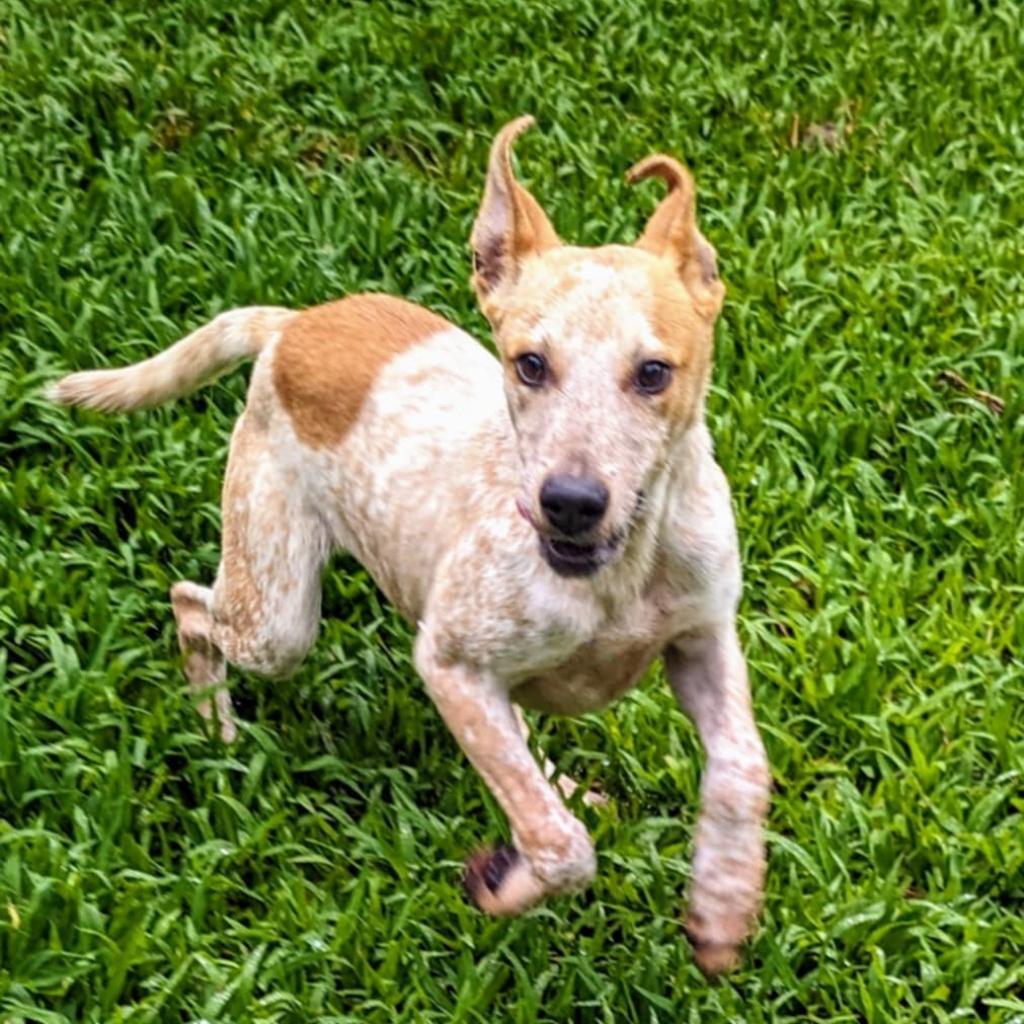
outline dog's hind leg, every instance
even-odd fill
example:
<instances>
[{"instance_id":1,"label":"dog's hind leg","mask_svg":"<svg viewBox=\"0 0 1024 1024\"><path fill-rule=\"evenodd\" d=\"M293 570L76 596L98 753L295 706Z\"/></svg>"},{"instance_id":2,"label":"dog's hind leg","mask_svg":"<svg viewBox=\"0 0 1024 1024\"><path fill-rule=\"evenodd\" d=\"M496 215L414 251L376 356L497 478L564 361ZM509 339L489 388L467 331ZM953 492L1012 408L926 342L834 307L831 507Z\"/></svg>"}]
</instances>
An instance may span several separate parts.
<instances>
[{"instance_id":1,"label":"dog's hind leg","mask_svg":"<svg viewBox=\"0 0 1024 1024\"><path fill-rule=\"evenodd\" d=\"M213 640L214 624L212 612L213 591L189 581L180 581L171 588L171 602L177 625L179 646L185 657L184 669L191 691L198 699L197 709L208 722L214 720L214 701L216 705L216 717L221 738L226 743L233 742L237 734L229 692L225 686L226 670L224 655Z\"/></svg>"},{"instance_id":2,"label":"dog's hind leg","mask_svg":"<svg viewBox=\"0 0 1024 1024\"><path fill-rule=\"evenodd\" d=\"M170 593L190 687L197 696L216 686L213 695L223 741L231 742L237 731L225 682L226 663L267 678L286 678L296 670L316 637L320 610L321 573L329 551L326 530L302 485L300 464L282 465L263 424L248 412L242 415L233 433L223 493L223 528L221 560L213 590L187 582L177 583ZM214 711L209 694L199 704L200 714L211 719ZM295 456L285 447L286 458Z\"/></svg>"},{"instance_id":3,"label":"dog's hind leg","mask_svg":"<svg viewBox=\"0 0 1024 1024\"><path fill-rule=\"evenodd\" d=\"M233 434L223 494L223 529L221 562L212 596L213 637L216 645L230 664L269 678L286 678L297 669L317 636L321 602L321 574L330 550L328 531L304 483L302 456L293 446L274 442L262 425L247 412L240 419Z\"/></svg>"}]
</instances>

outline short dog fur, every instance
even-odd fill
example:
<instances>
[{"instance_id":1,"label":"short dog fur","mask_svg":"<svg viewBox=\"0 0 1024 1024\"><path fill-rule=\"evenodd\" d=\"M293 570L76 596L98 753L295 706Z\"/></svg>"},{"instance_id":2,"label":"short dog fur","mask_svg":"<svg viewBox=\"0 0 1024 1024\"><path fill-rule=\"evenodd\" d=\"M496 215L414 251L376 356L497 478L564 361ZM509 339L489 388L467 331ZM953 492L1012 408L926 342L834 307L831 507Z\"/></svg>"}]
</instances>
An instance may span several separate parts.
<instances>
[{"instance_id":1,"label":"short dog fur","mask_svg":"<svg viewBox=\"0 0 1024 1024\"><path fill-rule=\"evenodd\" d=\"M596 872L593 843L528 749L521 707L572 715L601 708L628 690L659 655L680 704L695 723L707 753L686 924L700 965L711 974L732 966L759 910L764 874L763 825L770 779L735 626L741 571L728 485L714 458L704 415L715 324L724 296L713 249L697 228L693 181L676 159L655 154L631 168L629 180L660 176L669 188L636 244L585 248L562 244L538 202L513 176L510 147L532 118L508 123L493 143L482 204L472 232L475 290L494 331L500 360L443 318L395 297L364 293L303 311L258 306L225 313L154 358L131 367L71 374L52 387L54 400L110 411L137 409L181 396L246 357L256 357L246 407L233 431L223 496L223 551L214 586L179 581L170 593L188 680L226 742L236 735L225 678L226 663L269 677L285 677L299 665L318 633L322 571L332 551L343 548L358 557L400 612L418 628L414 662L444 721L509 818L513 845L482 850L467 862L466 891L490 914L518 914L549 895L585 887Z\"/></svg>"}]
</instances>

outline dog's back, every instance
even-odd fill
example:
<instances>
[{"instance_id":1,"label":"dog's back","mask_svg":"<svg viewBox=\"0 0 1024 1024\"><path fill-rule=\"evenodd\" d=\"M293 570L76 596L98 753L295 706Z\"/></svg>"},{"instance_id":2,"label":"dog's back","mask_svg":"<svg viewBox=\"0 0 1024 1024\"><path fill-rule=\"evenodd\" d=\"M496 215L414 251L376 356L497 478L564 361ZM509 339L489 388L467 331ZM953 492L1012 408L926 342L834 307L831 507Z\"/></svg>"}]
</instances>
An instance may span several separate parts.
<instances>
[{"instance_id":1,"label":"dog's back","mask_svg":"<svg viewBox=\"0 0 1024 1024\"><path fill-rule=\"evenodd\" d=\"M514 455L502 391L500 365L472 338L435 313L413 303L384 294L359 294L298 312L278 307L252 307L226 312L156 356L128 367L77 372L58 381L48 390L52 400L113 413L151 407L188 394L251 357L257 357L244 412L237 425L232 447L292 484L288 492L301 491L326 533L328 542L357 556L400 610L413 621L422 608L437 557L453 543L475 505L494 507L496 485L511 509L514 484L508 471ZM224 494L236 505L246 501L240 487L229 487Z\"/></svg>"}]
</instances>

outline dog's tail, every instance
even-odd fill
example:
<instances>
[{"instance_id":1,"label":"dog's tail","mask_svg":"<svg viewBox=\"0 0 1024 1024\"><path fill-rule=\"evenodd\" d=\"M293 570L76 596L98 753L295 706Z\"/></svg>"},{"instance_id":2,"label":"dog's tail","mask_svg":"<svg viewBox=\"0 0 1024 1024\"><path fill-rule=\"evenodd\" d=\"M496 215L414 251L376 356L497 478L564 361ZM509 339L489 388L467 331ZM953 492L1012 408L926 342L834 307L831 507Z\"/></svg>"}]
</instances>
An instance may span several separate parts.
<instances>
[{"instance_id":1,"label":"dog's tail","mask_svg":"<svg viewBox=\"0 0 1024 1024\"><path fill-rule=\"evenodd\" d=\"M154 406L186 394L220 375L242 360L256 356L268 340L295 312L279 307L248 307L224 313L151 359L123 368L73 373L51 384L46 390L47 398L58 403L84 406L107 412L117 412Z\"/></svg>"}]
</instances>

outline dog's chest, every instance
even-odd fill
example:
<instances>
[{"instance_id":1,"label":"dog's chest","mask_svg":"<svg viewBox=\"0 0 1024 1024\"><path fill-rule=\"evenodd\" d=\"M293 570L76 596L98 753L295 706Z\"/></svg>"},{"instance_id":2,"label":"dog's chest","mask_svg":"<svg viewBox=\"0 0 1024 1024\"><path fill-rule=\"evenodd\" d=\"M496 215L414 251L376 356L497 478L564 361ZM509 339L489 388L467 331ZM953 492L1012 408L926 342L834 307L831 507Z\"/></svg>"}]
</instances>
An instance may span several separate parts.
<instances>
[{"instance_id":1,"label":"dog's chest","mask_svg":"<svg viewBox=\"0 0 1024 1024\"><path fill-rule=\"evenodd\" d=\"M531 674L513 690L514 699L525 707L561 714L579 714L599 709L614 701L635 685L671 639L701 617L705 602L699 595L675 591L662 576L655 580L643 596L602 621L592 635L576 646L556 664Z\"/></svg>"},{"instance_id":2,"label":"dog's chest","mask_svg":"<svg viewBox=\"0 0 1024 1024\"><path fill-rule=\"evenodd\" d=\"M562 646L554 659L523 675L523 682L513 689L514 699L525 706L557 713L574 714L595 710L612 702L637 683L651 663L674 638L699 629L733 613L740 589L739 559L724 478L718 475L717 504L709 500L701 515L683 514L669 518L654 562L655 568L639 593L594 616L586 628Z\"/></svg>"}]
</instances>

